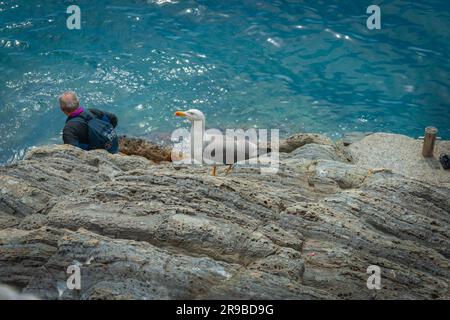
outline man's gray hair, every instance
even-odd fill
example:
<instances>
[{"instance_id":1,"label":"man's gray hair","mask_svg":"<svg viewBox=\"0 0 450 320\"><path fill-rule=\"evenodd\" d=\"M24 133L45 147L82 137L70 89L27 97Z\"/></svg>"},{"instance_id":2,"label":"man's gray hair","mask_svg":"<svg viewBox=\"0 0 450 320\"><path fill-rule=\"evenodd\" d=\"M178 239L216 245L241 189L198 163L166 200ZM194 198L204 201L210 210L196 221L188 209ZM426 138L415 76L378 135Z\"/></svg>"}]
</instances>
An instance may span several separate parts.
<instances>
[{"instance_id":1,"label":"man's gray hair","mask_svg":"<svg viewBox=\"0 0 450 320\"><path fill-rule=\"evenodd\" d=\"M79 101L75 92L71 91L67 91L62 94L58 97L58 100L60 104L62 110L66 112L72 112L76 110L79 106Z\"/></svg>"}]
</instances>

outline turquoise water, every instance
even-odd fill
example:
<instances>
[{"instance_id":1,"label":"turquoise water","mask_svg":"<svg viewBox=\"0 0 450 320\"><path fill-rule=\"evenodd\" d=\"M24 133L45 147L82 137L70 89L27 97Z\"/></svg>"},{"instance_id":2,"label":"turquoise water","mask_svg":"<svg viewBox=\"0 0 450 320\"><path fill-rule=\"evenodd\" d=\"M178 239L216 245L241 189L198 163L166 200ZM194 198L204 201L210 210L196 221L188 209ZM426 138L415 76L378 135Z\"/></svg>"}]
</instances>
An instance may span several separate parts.
<instances>
[{"instance_id":1,"label":"turquoise water","mask_svg":"<svg viewBox=\"0 0 450 320\"><path fill-rule=\"evenodd\" d=\"M415 137L422 135L424 126L433 125L438 127L441 136L450 140L450 5L449 1L287 1L259 0L221 1L165 0L103 1L58 1L0 0L0 163L18 159L29 146L61 142L60 134L65 118L58 108L57 95L67 89L76 90L84 106L108 109L120 116L120 133L149 137L164 135L183 123L173 117L174 110L194 107L205 111L208 127L225 128L243 127L278 128L284 134L303 131L322 132L336 139L345 131L380 131L400 133ZM66 29L66 7L75 3L81 7L82 30ZM368 30L366 26L366 8L371 4L380 4L382 30Z\"/></svg>"}]
</instances>

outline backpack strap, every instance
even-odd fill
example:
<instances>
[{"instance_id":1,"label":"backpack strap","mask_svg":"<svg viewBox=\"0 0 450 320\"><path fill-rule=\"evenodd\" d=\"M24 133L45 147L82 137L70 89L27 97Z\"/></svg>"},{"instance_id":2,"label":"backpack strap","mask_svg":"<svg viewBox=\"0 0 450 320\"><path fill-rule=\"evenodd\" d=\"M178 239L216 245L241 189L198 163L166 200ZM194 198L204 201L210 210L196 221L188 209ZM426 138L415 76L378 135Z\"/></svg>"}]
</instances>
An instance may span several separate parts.
<instances>
[{"instance_id":1,"label":"backpack strap","mask_svg":"<svg viewBox=\"0 0 450 320\"><path fill-rule=\"evenodd\" d=\"M86 111L74 117L67 120L66 123L71 122L76 122L85 123L88 127L88 122L92 119L92 115L91 114L87 114L87 116L81 114L85 113L90 112L86 110ZM84 150L90 150L89 144L82 143L78 142L78 147L79 147Z\"/></svg>"},{"instance_id":2,"label":"backpack strap","mask_svg":"<svg viewBox=\"0 0 450 320\"><path fill-rule=\"evenodd\" d=\"M83 110L85 111L74 117L69 119L68 122L77 119L81 119L84 121L77 121L80 122L85 122L86 124L92 119L96 117L89 111L87 110Z\"/></svg>"},{"instance_id":3,"label":"backpack strap","mask_svg":"<svg viewBox=\"0 0 450 320\"><path fill-rule=\"evenodd\" d=\"M84 112L68 120L69 121L70 121L79 117L79 118L83 119L86 123L95 118L106 122L111 124L111 121L107 114L104 113L101 117L98 117L94 114L88 110L86 109Z\"/></svg>"}]
</instances>

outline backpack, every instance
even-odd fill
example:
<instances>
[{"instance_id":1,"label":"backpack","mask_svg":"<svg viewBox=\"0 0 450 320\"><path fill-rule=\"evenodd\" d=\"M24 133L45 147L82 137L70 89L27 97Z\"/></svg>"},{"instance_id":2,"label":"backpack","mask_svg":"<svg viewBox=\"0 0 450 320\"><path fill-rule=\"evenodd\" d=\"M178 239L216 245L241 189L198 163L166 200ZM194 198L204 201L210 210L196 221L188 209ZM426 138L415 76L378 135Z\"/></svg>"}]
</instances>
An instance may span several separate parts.
<instances>
[{"instance_id":1,"label":"backpack","mask_svg":"<svg viewBox=\"0 0 450 320\"><path fill-rule=\"evenodd\" d=\"M102 118L98 118L88 111L85 111L83 115L78 117L82 118L88 127L88 138L89 144L87 149L90 150L100 149L104 149L110 153L118 153L119 149L118 138L117 134L114 128L111 124L108 117L104 114Z\"/></svg>"}]
</instances>

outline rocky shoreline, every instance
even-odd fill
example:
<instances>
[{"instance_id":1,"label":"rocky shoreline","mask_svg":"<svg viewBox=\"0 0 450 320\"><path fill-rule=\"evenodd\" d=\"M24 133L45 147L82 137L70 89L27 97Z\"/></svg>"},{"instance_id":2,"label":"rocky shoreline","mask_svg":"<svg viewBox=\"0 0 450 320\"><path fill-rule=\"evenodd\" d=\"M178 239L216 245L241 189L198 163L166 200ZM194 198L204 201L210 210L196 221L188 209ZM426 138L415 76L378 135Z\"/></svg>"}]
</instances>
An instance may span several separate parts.
<instances>
[{"instance_id":1,"label":"rocky shoreline","mask_svg":"<svg viewBox=\"0 0 450 320\"><path fill-rule=\"evenodd\" d=\"M280 171L273 175L261 174L258 169L238 166L227 176L221 168L217 177L210 176L208 167L178 165L164 161L159 153L155 162L141 156L111 155L103 151L86 152L72 147L59 145L40 147L30 151L23 161L0 167L0 282L42 299L450 299L450 172L441 169L435 159L424 160L420 155L421 142L401 135L374 133L338 143L318 134L299 134L286 139L280 147ZM67 267L75 264L81 268L81 290L71 290L66 287ZM370 264L381 267L381 290L369 290L366 286ZM439 141L436 152L450 152L450 141Z\"/></svg>"}]
</instances>

